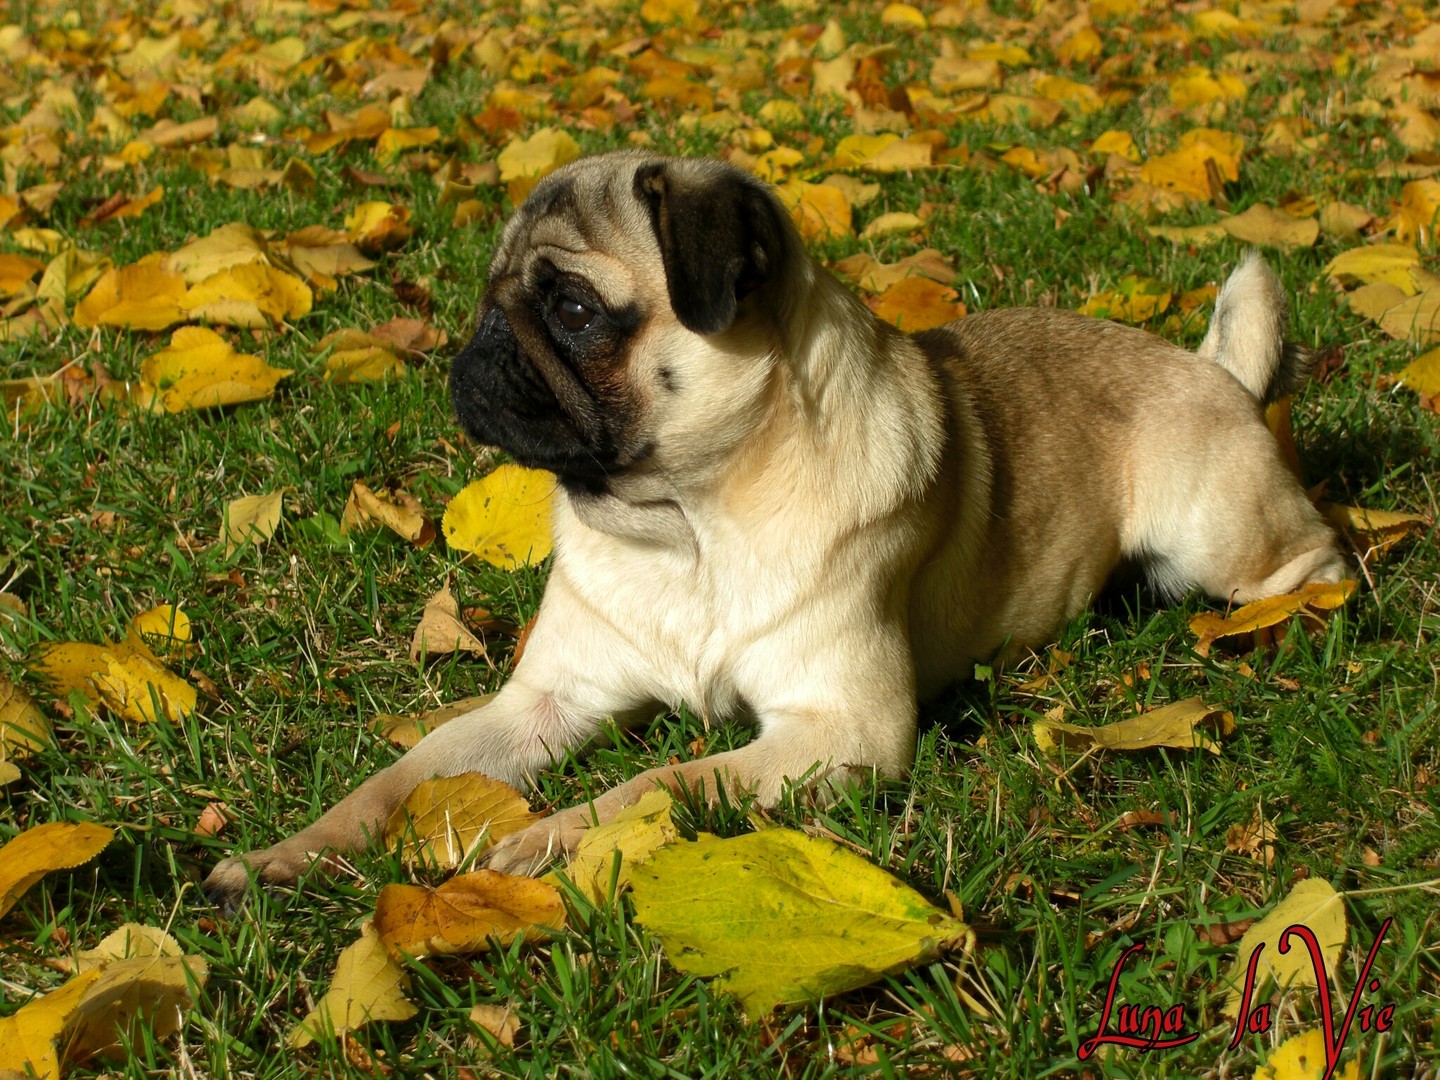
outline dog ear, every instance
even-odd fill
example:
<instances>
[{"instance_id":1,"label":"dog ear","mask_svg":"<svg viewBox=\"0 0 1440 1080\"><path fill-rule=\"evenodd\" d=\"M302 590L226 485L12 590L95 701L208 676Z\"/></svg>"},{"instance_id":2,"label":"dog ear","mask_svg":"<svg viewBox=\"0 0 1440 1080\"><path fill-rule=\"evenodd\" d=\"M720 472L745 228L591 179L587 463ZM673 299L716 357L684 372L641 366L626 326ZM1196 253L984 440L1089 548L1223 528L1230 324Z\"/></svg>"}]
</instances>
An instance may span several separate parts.
<instances>
[{"instance_id":1,"label":"dog ear","mask_svg":"<svg viewBox=\"0 0 1440 1080\"><path fill-rule=\"evenodd\" d=\"M739 301L774 277L785 252L786 223L775 197L759 181L732 167L716 165L697 176L693 170L676 168L665 162L652 162L638 168L634 181L635 194L647 204L662 256L672 308L684 327L699 334L715 334L727 330L734 321Z\"/></svg>"}]
</instances>

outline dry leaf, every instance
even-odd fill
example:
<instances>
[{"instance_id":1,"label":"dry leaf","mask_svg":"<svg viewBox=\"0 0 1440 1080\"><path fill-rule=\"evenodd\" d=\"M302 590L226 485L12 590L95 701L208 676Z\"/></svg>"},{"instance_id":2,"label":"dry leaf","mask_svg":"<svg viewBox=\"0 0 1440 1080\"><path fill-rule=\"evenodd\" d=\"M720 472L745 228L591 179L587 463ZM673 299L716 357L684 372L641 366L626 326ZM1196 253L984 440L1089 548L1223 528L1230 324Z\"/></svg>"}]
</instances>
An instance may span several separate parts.
<instances>
[{"instance_id":1,"label":"dry leaf","mask_svg":"<svg viewBox=\"0 0 1440 1080\"><path fill-rule=\"evenodd\" d=\"M1429 520L1420 515L1392 511L1364 509L1321 501L1316 507L1336 527L1363 544L1355 544L1366 558L1384 553L1408 536L1419 534L1430 526Z\"/></svg>"},{"instance_id":2,"label":"dry leaf","mask_svg":"<svg viewBox=\"0 0 1440 1080\"><path fill-rule=\"evenodd\" d=\"M34 752L45 748L51 744L53 737L51 726L44 714L40 712L27 692L0 672L0 762L26 759Z\"/></svg>"},{"instance_id":3,"label":"dry leaf","mask_svg":"<svg viewBox=\"0 0 1440 1080\"><path fill-rule=\"evenodd\" d=\"M454 868L506 835L522 830L541 816L531 813L526 798L505 783L474 772L422 781L391 816L385 828L385 841L390 846L403 841L402 856L409 862L443 868Z\"/></svg>"},{"instance_id":4,"label":"dry leaf","mask_svg":"<svg viewBox=\"0 0 1440 1080\"><path fill-rule=\"evenodd\" d=\"M274 368L258 357L239 353L217 332L203 327L182 327L174 332L169 345L146 358L141 365L142 385L135 395L138 403L170 412L227 406L270 398L280 380L292 374L291 370Z\"/></svg>"},{"instance_id":5,"label":"dry leaf","mask_svg":"<svg viewBox=\"0 0 1440 1080\"><path fill-rule=\"evenodd\" d=\"M510 1048L514 1046L515 1037L519 1030L519 1020L512 1008L481 1004L473 1006L469 1015L471 1022L486 1032L501 1047Z\"/></svg>"},{"instance_id":6,"label":"dry leaf","mask_svg":"<svg viewBox=\"0 0 1440 1080\"><path fill-rule=\"evenodd\" d=\"M489 660L483 641L472 633L461 620L458 604L447 584L427 601L410 646L410 660L417 662L423 657L431 657L459 652L475 652Z\"/></svg>"},{"instance_id":7,"label":"dry leaf","mask_svg":"<svg viewBox=\"0 0 1440 1080\"><path fill-rule=\"evenodd\" d=\"M366 922L361 929L361 938L340 953L328 992L307 1017L290 1032L285 1041L293 1048L304 1048L323 1036L338 1037L371 1021L382 1020L408 1020L416 1014L416 1007L404 996L411 980L405 970L391 958L372 922Z\"/></svg>"},{"instance_id":8,"label":"dry leaf","mask_svg":"<svg viewBox=\"0 0 1440 1080\"><path fill-rule=\"evenodd\" d=\"M76 868L93 858L115 838L113 829L89 822L83 823L52 823L39 825L22 832L0 848L0 916L6 914L30 887L51 871Z\"/></svg>"},{"instance_id":9,"label":"dry leaf","mask_svg":"<svg viewBox=\"0 0 1440 1080\"><path fill-rule=\"evenodd\" d=\"M423 511L416 499L405 492L382 490L376 493L357 480L352 485L350 497L342 512L341 533L373 523L382 525L421 548L427 547L435 538L435 524Z\"/></svg>"},{"instance_id":10,"label":"dry leaf","mask_svg":"<svg viewBox=\"0 0 1440 1080\"><path fill-rule=\"evenodd\" d=\"M1295 593L1261 599L1245 605L1225 617L1212 613L1201 613L1190 620L1190 630L1197 635L1196 654L1206 657L1215 643L1243 635L1256 635L1254 647L1262 647L1265 642L1259 636L1259 632L1281 624L1288 624L1292 616L1300 616L1311 626L1323 625L1322 613L1342 606L1355 591L1355 581L1346 580L1332 584L1312 584Z\"/></svg>"},{"instance_id":11,"label":"dry leaf","mask_svg":"<svg viewBox=\"0 0 1440 1080\"><path fill-rule=\"evenodd\" d=\"M1326 1050L1326 1036L1321 1029L1311 1029L1290 1037L1268 1056L1266 1063L1255 1070L1252 1080L1344 1080L1360 1080L1360 1057L1353 1058L1344 1066L1336 1069L1333 1073L1329 1071Z\"/></svg>"},{"instance_id":12,"label":"dry leaf","mask_svg":"<svg viewBox=\"0 0 1440 1080\"><path fill-rule=\"evenodd\" d=\"M468 485L451 500L442 519L442 528L449 547L475 553L492 565L506 569L539 564L550 554L552 543L550 518L556 478L550 473L505 463L485 477Z\"/></svg>"},{"instance_id":13,"label":"dry leaf","mask_svg":"<svg viewBox=\"0 0 1440 1080\"><path fill-rule=\"evenodd\" d=\"M158 928L135 923L124 923L100 941L95 948L78 953L76 972L84 972L103 965L113 960L159 957L179 957L183 955L183 950L177 941L168 933Z\"/></svg>"},{"instance_id":14,"label":"dry leaf","mask_svg":"<svg viewBox=\"0 0 1440 1080\"><path fill-rule=\"evenodd\" d=\"M160 256L150 256L133 265L105 271L73 312L76 325L86 329L103 326L142 330L162 330L188 320L190 315L183 305L186 292L185 281L179 273L165 268Z\"/></svg>"},{"instance_id":15,"label":"dry leaf","mask_svg":"<svg viewBox=\"0 0 1440 1080\"><path fill-rule=\"evenodd\" d=\"M558 892L553 886L533 878L510 876L486 869L455 876L435 889L401 884L385 885L376 901L374 926L391 955L421 957L442 954L466 954L481 951L492 943L507 944L519 937L528 940L544 940L549 936L545 931L563 928L566 914Z\"/></svg>"},{"instance_id":16,"label":"dry leaf","mask_svg":"<svg viewBox=\"0 0 1440 1080\"><path fill-rule=\"evenodd\" d=\"M259 543L272 537L280 522L283 502L283 490L267 494L241 497L227 502L222 521L222 535L225 541L227 559L244 543Z\"/></svg>"},{"instance_id":17,"label":"dry leaf","mask_svg":"<svg viewBox=\"0 0 1440 1080\"><path fill-rule=\"evenodd\" d=\"M495 697L494 692L456 700L445 706L411 717L388 714L378 714L371 720L371 728L395 745L407 749L417 745L421 738L442 724L479 709Z\"/></svg>"},{"instance_id":18,"label":"dry leaf","mask_svg":"<svg viewBox=\"0 0 1440 1080\"><path fill-rule=\"evenodd\" d=\"M1229 735L1235 728L1233 713L1210 707L1197 697L1176 702L1140 715L1098 727L1077 726L1049 718L1036 721L1033 726L1036 742L1044 752L1053 752L1061 747L1078 751L1099 750L1138 750L1162 747L1186 749L1201 748L1217 754L1222 749L1208 734Z\"/></svg>"},{"instance_id":19,"label":"dry leaf","mask_svg":"<svg viewBox=\"0 0 1440 1080\"><path fill-rule=\"evenodd\" d=\"M413 230L409 223L411 215L409 210L401 206L381 201L371 201L359 204L344 220L352 243L365 255L377 255L401 246L409 237Z\"/></svg>"},{"instance_id":20,"label":"dry leaf","mask_svg":"<svg viewBox=\"0 0 1440 1080\"><path fill-rule=\"evenodd\" d=\"M966 312L964 305L958 301L958 293L947 285L928 277L913 276L904 278L892 285L883 294L865 301L877 316L909 333L916 333L942 325L964 316Z\"/></svg>"},{"instance_id":21,"label":"dry leaf","mask_svg":"<svg viewBox=\"0 0 1440 1080\"><path fill-rule=\"evenodd\" d=\"M541 178L565 164L578 158L582 152L578 143L565 130L545 126L526 139L515 138L498 154L499 180L506 184L511 201L518 205Z\"/></svg>"},{"instance_id":22,"label":"dry leaf","mask_svg":"<svg viewBox=\"0 0 1440 1080\"><path fill-rule=\"evenodd\" d=\"M1257 203L1242 213L1222 219L1219 224L1230 235L1248 244L1277 247L1287 251L1314 246L1320 231L1318 219L1313 217L1297 218L1262 204Z\"/></svg>"}]
</instances>

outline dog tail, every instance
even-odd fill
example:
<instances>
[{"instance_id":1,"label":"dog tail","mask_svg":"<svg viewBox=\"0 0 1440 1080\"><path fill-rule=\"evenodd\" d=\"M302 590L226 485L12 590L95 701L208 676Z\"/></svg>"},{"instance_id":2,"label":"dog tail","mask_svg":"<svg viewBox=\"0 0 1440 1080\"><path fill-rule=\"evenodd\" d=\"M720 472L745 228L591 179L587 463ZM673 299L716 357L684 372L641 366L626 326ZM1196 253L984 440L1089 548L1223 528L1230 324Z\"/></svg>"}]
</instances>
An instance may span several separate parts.
<instances>
[{"instance_id":1,"label":"dog tail","mask_svg":"<svg viewBox=\"0 0 1440 1080\"><path fill-rule=\"evenodd\" d=\"M1314 361L1310 351L1284 339L1289 314L1287 300L1280 282L1259 254L1252 252L1231 275L1220 291L1210 326L1197 354L1227 369L1264 405L1295 391L1308 379Z\"/></svg>"}]
</instances>

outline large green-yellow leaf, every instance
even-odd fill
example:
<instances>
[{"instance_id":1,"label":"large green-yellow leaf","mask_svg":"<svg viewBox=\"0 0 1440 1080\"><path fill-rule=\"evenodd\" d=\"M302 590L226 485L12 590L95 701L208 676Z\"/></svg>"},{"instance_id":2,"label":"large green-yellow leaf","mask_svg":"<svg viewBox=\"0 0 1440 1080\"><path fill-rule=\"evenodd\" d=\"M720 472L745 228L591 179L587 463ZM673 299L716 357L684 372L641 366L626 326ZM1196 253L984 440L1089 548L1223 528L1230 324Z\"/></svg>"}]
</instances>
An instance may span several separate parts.
<instances>
[{"instance_id":1,"label":"large green-yellow leaf","mask_svg":"<svg viewBox=\"0 0 1440 1080\"><path fill-rule=\"evenodd\" d=\"M1288 951L1282 954L1279 948L1280 939L1287 929L1296 926L1306 927L1314 934L1327 972L1334 971L1346 939L1346 915L1343 900L1328 882L1317 877L1300 880L1268 915L1250 927L1241 939L1236 957L1224 979L1225 997L1221 1012L1231 1019L1238 1014L1251 958L1259 950L1252 991L1262 994L1268 979L1272 978L1279 989L1288 986L1317 987L1315 967L1309 951L1295 935L1290 936Z\"/></svg>"},{"instance_id":2,"label":"large green-yellow leaf","mask_svg":"<svg viewBox=\"0 0 1440 1080\"><path fill-rule=\"evenodd\" d=\"M448 544L459 550L473 552L494 566L508 569L537 564L549 555L552 546L551 525L551 504L556 483L554 474L507 464L498 467L485 477L468 485L450 501L443 517L442 528Z\"/></svg>"},{"instance_id":3,"label":"large green-yellow leaf","mask_svg":"<svg viewBox=\"0 0 1440 1080\"><path fill-rule=\"evenodd\" d=\"M620 863L615 888L616 892L628 885L635 867L650 858L657 850L676 841L679 833L671 818L672 798L667 790L657 787L607 822L585 831L572 858L563 872L596 905L602 904L610 897L612 876L616 875L615 860L618 852Z\"/></svg>"},{"instance_id":4,"label":"large green-yellow leaf","mask_svg":"<svg viewBox=\"0 0 1440 1080\"><path fill-rule=\"evenodd\" d=\"M661 939L673 966L699 976L721 976L716 985L740 998L747 1016L756 1020L777 1005L808 1002L853 989L913 965L932 961L950 946L969 940L969 928L881 868L828 840L785 829L771 829L737 838L665 846L631 871L632 898L638 922Z\"/></svg>"}]
</instances>

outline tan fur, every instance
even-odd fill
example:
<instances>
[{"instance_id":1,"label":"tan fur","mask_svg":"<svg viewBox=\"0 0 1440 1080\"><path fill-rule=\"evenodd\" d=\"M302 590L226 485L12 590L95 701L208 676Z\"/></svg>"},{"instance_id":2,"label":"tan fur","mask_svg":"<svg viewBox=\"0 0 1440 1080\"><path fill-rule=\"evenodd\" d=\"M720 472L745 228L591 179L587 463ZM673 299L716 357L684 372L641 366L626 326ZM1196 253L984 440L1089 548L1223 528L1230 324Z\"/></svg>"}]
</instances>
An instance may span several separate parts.
<instances>
[{"instance_id":1,"label":"tan fur","mask_svg":"<svg viewBox=\"0 0 1440 1080\"><path fill-rule=\"evenodd\" d=\"M558 497L553 571L525 655L509 682L489 704L440 728L302 832L269 849L222 862L206 885L215 896L234 898L253 868L264 881L291 882L316 853L361 848L418 781L473 770L519 785L596 738L610 718L631 723L683 702L709 718L753 717L759 737L737 750L650 770L587 804L556 813L496 847L490 865L528 872L656 785L741 789L773 804L789 782L838 783L864 773L903 777L913 760L917 702L969 673L974 662L1040 645L1092 598L1121 560L1137 560L1163 590L1202 589L1222 601L1242 601L1344 574L1332 535L1283 465L1259 405L1281 362L1284 299L1264 264L1249 261L1221 294L1220 328L1198 357L1140 331L1047 309L983 312L916 339L884 325L805 253L792 231L788 274L727 331L704 337L683 328L670 311L658 247L628 181L642 155L608 155L568 167L575 205L554 216L517 214L498 247L492 273L522 279L541 253L591 282L608 303L640 305L645 317L626 358L628 400L644 402L633 438L654 443L654 457L617 478L610 495ZM677 180L707 183L720 166L674 161ZM682 389L671 395L657 387L663 367Z\"/></svg>"}]
</instances>

